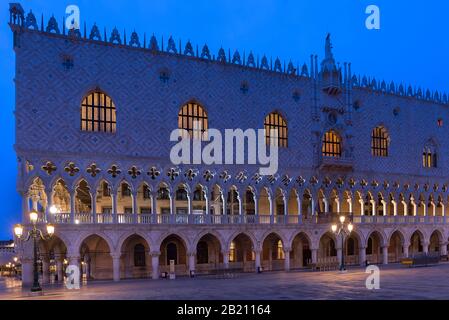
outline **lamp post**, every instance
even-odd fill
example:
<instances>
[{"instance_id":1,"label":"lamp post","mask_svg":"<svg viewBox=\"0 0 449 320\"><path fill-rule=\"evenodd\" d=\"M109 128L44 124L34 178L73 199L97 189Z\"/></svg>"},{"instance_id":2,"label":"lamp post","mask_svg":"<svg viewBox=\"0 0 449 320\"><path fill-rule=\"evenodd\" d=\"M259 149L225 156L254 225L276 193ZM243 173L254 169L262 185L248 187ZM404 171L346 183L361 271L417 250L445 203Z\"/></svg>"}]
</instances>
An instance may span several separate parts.
<instances>
[{"instance_id":1,"label":"lamp post","mask_svg":"<svg viewBox=\"0 0 449 320\"><path fill-rule=\"evenodd\" d=\"M349 236L353 230L354 228L353 224L351 222L347 223L345 223L347 218L343 215L339 217L339 223L337 224L333 224L332 227L332 231L337 237L340 236L341 238L341 243L342 247L341 258L340 271L344 271L346 270L345 266L344 257L345 256L344 243L345 237Z\"/></svg>"},{"instance_id":2,"label":"lamp post","mask_svg":"<svg viewBox=\"0 0 449 320\"><path fill-rule=\"evenodd\" d=\"M14 232L18 240L26 242L32 239L33 243L33 284L30 292L38 292L42 291L39 282L38 266L37 257L37 248L39 240L46 240L50 239L53 235L55 229L53 225L47 223L46 228L47 234L45 234L37 227L38 215L37 211L31 211L29 215L31 224L32 225L31 230L28 231L26 238L23 238L24 230L23 226L19 225L15 225Z\"/></svg>"}]
</instances>

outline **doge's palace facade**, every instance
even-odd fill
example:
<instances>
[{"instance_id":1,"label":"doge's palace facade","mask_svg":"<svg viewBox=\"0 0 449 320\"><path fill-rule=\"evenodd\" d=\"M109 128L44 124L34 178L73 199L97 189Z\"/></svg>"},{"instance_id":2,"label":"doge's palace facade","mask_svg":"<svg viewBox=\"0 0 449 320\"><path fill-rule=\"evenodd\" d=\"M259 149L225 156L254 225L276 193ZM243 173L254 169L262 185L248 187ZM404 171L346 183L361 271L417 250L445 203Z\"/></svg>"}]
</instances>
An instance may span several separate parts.
<instances>
[{"instance_id":1,"label":"doge's palace facade","mask_svg":"<svg viewBox=\"0 0 449 320\"><path fill-rule=\"evenodd\" d=\"M215 55L205 46L135 33L129 34L85 26L78 30L67 30L54 18L37 20L33 12L26 13L20 4L10 4L10 22L16 56L16 149L19 171L16 188L23 198L23 226L28 226L28 211L39 211L39 222L54 223L56 235L39 247L43 281L48 282L56 275L61 281L66 264L79 265L85 280L160 277L174 260L177 275L209 273L227 269L254 273L260 266L264 270L289 270L336 263L344 256L348 264L393 263L416 254L447 254L448 230L449 137L448 98L446 94L353 74L349 63L336 64L329 35L326 39L323 59L314 56L302 66L251 53L220 49ZM279 169L276 175L260 176L256 165L173 165L170 160L170 133L177 128L191 130L194 120L200 121L205 129L279 129ZM343 247L330 230L331 221L343 214L353 221L355 228ZM25 285L31 282L32 261L30 247L20 248Z\"/></svg>"}]
</instances>

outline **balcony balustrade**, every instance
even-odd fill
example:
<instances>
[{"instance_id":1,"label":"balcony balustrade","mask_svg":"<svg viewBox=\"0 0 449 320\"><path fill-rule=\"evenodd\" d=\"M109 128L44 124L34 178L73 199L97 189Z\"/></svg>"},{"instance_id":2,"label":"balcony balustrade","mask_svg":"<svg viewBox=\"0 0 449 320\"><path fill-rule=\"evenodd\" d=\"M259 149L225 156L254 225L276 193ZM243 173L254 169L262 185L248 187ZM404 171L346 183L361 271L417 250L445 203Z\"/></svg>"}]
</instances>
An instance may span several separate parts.
<instances>
[{"instance_id":1,"label":"balcony balustrade","mask_svg":"<svg viewBox=\"0 0 449 320\"><path fill-rule=\"evenodd\" d=\"M218 215L196 214L187 215L185 214L143 214L121 213L116 214L104 213L97 213L95 216L89 213L75 213L73 216L69 213L60 213L56 214L50 214L47 219L47 223L58 224L115 224L128 225L132 224L155 225L238 225L242 224L257 225L284 225L313 224L317 225L324 224L330 224L336 221L339 215L344 214L355 224L373 224L388 225L407 224L411 225L424 224L445 224L449 223L449 217L443 216L358 216L347 213L332 213L315 215L306 217L302 215ZM45 223L45 217L43 217L41 222Z\"/></svg>"}]
</instances>

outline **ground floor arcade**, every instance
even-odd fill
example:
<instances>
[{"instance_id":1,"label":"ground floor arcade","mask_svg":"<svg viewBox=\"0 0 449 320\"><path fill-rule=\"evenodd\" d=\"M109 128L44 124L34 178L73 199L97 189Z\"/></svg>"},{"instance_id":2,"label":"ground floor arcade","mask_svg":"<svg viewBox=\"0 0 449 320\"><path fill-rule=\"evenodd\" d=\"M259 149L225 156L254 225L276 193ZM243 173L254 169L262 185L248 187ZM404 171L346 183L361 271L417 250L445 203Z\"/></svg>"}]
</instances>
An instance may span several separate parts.
<instances>
[{"instance_id":1,"label":"ground floor arcade","mask_svg":"<svg viewBox=\"0 0 449 320\"><path fill-rule=\"evenodd\" d=\"M60 281L64 278L65 268L69 265L75 265L80 268L82 277L87 281L95 280L143 278L159 278L165 272L170 272L170 263L174 264L174 272L179 276L214 273L229 269L238 272L275 271L308 268L311 264L330 263L339 264L344 253L346 265L363 265L367 262L378 264L397 263L403 258L421 254L447 255L449 235L445 229L435 226L403 227L386 227L382 228L366 225L356 226L356 230L348 237L344 239L344 243L324 226L315 225L314 229L308 229L305 225L303 230L291 227L280 228L234 227L221 229L210 226L159 227L153 230L138 229L134 226L118 226L102 229L98 226L86 226L87 230L80 232L71 226L60 225L60 229L50 241L39 243L39 257L40 269L43 282ZM32 257L30 247L24 246L20 252L24 284L29 283L32 277Z\"/></svg>"}]
</instances>

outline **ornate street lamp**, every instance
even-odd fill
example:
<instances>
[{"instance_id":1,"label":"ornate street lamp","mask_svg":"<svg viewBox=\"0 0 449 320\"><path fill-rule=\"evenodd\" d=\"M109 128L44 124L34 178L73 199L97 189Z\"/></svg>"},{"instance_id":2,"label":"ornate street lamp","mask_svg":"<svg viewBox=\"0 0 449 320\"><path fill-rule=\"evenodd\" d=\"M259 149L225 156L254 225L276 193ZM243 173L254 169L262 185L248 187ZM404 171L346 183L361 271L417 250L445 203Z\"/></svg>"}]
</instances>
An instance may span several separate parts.
<instances>
[{"instance_id":1,"label":"ornate street lamp","mask_svg":"<svg viewBox=\"0 0 449 320\"><path fill-rule=\"evenodd\" d=\"M353 224L349 221L350 222L346 223L346 217L342 215L339 219L339 223L337 224L332 225L332 231L337 237L339 236L341 237L341 241L342 249L341 258L340 271L346 271L344 259L345 253L344 246L345 242L345 238L350 235L354 228Z\"/></svg>"},{"instance_id":2,"label":"ornate street lamp","mask_svg":"<svg viewBox=\"0 0 449 320\"><path fill-rule=\"evenodd\" d=\"M22 225L16 225L14 228L14 232L18 240L26 242L32 239L33 241L33 261L34 259L33 268L33 272L34 276L33 285L30 292L38 292L42 291L39 282L38 268L37 255L37 251L38 241L41 240L45 241L49 239L53 236L55 229L53 225L49 224L46 225L46 235L41 230L37 228L38 214L36 211L31 211L29 215L31 224L32 224L32 229L28 231L27 237L23 239L24 229Z\"/></svg>"}]
</instances>

